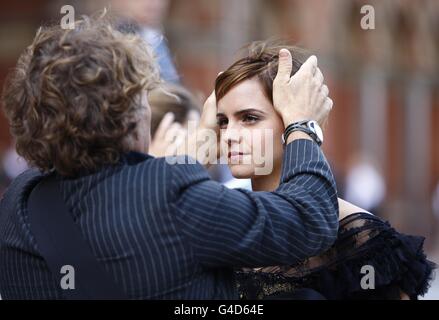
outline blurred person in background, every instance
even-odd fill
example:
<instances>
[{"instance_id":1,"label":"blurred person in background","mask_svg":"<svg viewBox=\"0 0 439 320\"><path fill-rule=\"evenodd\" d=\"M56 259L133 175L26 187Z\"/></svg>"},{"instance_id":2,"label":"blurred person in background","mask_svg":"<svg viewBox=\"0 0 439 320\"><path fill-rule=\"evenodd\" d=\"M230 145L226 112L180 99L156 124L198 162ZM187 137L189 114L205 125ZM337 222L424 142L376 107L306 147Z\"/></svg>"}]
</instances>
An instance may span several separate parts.
<instances>
[{"instance_id":1,"label":"blurred person in background","mask_svg":"<svg viewBox=\"0 0 439 320\"><path fill-rule=\"evenodd\" d=\"M192 121L195 126L198 124L201 111L201 105L197 99L186 89L179 85L171 84L167 83L154 90L150 91L148 95L148 101L151 107L151 135L152 139L149 149L149 154L159 157L163 157L172 154L172 150L176 149L172 145L178 148L178 141L183 142L188 130L188 122Z\"/></svg>"},{"instance_id":2,"label":"blurred person in background","mask_svg":"<svg viewBox=\"0 0 439 320\"><path fill-rule=\"evenodd\" d=\"M169 0L110 0L111 7L116 13L120 15L121 21L119 28L127 32L136 32L152 47L158 61L161 78L166 82L179 83L179 77L172 58L163 29L163 23L166 17L169 5Z\"/></svg>"},{"instance_id":3,"label":"blurred person in background","mask_svg":"<svg viewBox=\"0 0 439 320\"><path fill-rule=\"evenodd\" d=\"M346 200L359 206L368 211L374 212L374 214L380 215L381 206L386 196L386 187L384 179L372 161L365 156L354 155L352 158L351 164L345 179L344 190L344 196Z\"/></svg>"},{"instance_id":4,"label":"blurred person in background","mask_svg":"<svg viewBox=\"0 0 439 320\"><path fill-rule=\"evenodd\" d=\"M3 170L5 174L9 180L13 180L15 178L20 174L29 168L29 167L25 159L18 154L16 150L15 146L10 146L5 152L2 158L2 164Z\"/></svg>"},{"instance_id":5,"label":"blurred person in background","mask_svg":"<svg viewBox=\"0 0 439 320\"><path fill-rule=\"evenodd\" d=\"M24 158L20 156L17 152L14 144L8 148L1 154L0 159L0 197L6 189L10 182L14 179L20 174L29 168L27 163Z\"/></svg>"},{"instance_id":6,"label":"blurred person in background","mask_svg":"<svg viewBox=\"0 0 439 320\"><path fill-rule=\"evenodd\" d=\"M317 256L304 260L297 264L245 270L237 273L239 288L242 297L246 299L266 299L293 298L296 291L304 287L314 289L328 299L416 299L427 292L435 265L426 259L423 249L424 238L400 233L393 229L388 222L376 217L366 210L339 198L339 229L337 241L329 250ZM288 48L293 58L292 76L296 73L309 55L303 49L274 42L254 42L249 46L245 56L234 63L216 78L215 89L218 111L217 117L220 130L220 138L224 148L220 150L227 156L232 174L238 178L251 178L253 191L266 192L276 190L281 180L281 171L285 147L282 142L283 126L281 117L273 107L273 79L276 74L279 48ZM268 175L256 174L256 168L266 165L266 163L256 163L256 155L268 153L263 142L257 143L244 133L247 129L255 136L258 131L262 133L267 129L273 131L273 160L273 171ZM372 266L374 270L374 288L368 290L361 287L362 266ZM243 162L245 156L249 162ZM321 90L328 91L326 86ZM357 179L364 178L360 174Z\"/></svg>"}]
</instances>

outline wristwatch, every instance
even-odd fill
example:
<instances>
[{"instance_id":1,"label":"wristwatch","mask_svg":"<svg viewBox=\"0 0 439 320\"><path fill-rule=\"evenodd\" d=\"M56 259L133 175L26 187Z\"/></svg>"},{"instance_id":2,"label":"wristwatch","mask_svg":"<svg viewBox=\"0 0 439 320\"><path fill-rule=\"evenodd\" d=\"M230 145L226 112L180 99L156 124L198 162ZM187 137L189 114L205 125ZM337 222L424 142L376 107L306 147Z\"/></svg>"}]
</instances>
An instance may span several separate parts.
<instances>
[{"instance_id":1,"label":"wristwatch","mask_svg":"<svg viewBox=\"0 0 439 320\"><path fill-rule=\"evenodd\" d=\"M287 126L282 136L282 140L283 144L285 144L290 134L295 131L301 131L307 133L320 147L323 142L323 134L322 130L316 120L305 120L293 123Z\"/></svg>"}]
</instances>

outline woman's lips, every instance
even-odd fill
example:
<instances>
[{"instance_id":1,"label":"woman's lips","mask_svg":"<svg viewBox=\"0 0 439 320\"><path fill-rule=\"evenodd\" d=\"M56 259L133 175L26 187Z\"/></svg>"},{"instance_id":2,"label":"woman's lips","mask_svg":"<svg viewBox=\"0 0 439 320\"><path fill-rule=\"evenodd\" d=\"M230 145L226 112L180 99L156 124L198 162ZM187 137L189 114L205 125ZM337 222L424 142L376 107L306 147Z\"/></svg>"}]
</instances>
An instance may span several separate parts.
<instances>
[{"instance_id":1,"label":"woman's lips","mask_svg":"<svg viewBox=\"0 0 439 320\"><path fill-rule=\"evenodd\" d=\"M236 162L242 159L244 155L244 153L240 152L234 152L232 151L228 153L228 157L232 162Z\"/></svg>"}]
</instances>

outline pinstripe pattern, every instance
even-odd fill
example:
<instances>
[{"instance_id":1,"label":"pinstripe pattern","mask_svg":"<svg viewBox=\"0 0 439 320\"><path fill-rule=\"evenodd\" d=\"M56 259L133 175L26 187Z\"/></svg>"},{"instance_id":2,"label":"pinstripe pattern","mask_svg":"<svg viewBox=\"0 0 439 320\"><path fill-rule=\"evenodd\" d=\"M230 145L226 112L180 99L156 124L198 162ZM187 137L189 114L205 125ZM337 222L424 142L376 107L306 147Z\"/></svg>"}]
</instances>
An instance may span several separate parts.
<instances>
[{"instance_id":1,"label":"pinstripe pattern","mask_svg":"<svg viewBox=\"0 0 439 320\"><path fill-rule=\"evenodd\" d=\"M73 179L62 179L61 191L75 221L79 226L94 255L131 299L208 299L237 298L233 275L233 267L265 266L294 263L325 250L334 242L338 226L338 208L335 184L329 166L317 145L309 140L297 140L286 147L280 187L274 192L252 192L245 190L231 190L211 180L201 164L181 165L170 165L164 160L133 152L125 155L118 165L107 167L96 173ZM0 207L0 293L4 299L62 299L61 292L50 273L29 230L26 201L29 191L42 176L36 171L31 169L16 179L6 193Z\"/></svg>"}]
</instances>

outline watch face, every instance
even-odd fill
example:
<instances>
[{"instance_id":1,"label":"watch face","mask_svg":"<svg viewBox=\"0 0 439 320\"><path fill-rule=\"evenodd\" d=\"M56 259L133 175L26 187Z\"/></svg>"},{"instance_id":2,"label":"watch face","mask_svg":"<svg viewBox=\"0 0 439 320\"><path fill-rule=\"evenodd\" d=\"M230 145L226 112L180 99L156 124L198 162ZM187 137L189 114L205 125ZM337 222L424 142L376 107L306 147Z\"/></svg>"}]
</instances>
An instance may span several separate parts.
<instances>
[{"instance_id":1,"label":"watch face","mask_svg":"<svg viewBox=\"0 0 439 320\"><path fill-rule=\"evenodd\" d=\"M323 133L320 127L316 121L312 120L308 122L308 128L314 132L317 136L322 143L323 141Z\"/></svg>"}]
</instances>

